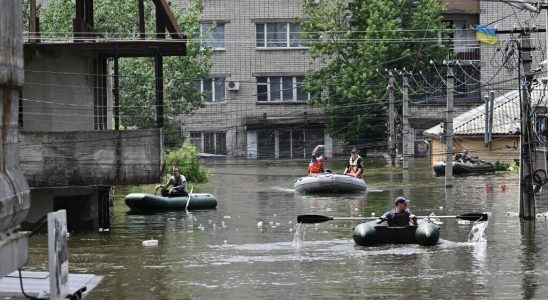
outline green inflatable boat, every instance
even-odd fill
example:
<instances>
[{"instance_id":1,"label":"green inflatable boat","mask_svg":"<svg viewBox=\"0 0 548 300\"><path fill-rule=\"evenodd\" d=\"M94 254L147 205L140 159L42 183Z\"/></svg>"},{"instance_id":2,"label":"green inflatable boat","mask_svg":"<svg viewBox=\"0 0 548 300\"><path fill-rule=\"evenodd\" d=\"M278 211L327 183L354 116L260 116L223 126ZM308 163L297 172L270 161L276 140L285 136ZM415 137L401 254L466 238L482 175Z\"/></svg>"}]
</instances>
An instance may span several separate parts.
<instances>
[{"instance_id":1,"label":"green inflatable boat","mask_svg":"<svg viewBox=\"0 0 548 300\"><path fill-rule=\"evenodd\" d=\"M125 198L125 204L133 211L168 211L185 210L187 207L188 196L184 197L166 197L143 193L130 193ZM217 205L217 200L214 195L206 193L192 193L188 205L188 210L215 209Z\"/></svg>"},{"instance_id":2,"label":"green inflatable boat","mask_svg":"<svg viewBox=\"0 0 548 300\"><path fill-rule=\"evenodd\" d=\"M439 234L440 227L427 219L419 219L417 225L397 226L387 226L386 222L379 224L375 221L373 221L362 223L356 226L353 231L353 238L356 244L362 246L369 246L385 244L417 244L425 246L430 246L434 245L438 242L440 233Z\"/></svg>"}]
</instances>

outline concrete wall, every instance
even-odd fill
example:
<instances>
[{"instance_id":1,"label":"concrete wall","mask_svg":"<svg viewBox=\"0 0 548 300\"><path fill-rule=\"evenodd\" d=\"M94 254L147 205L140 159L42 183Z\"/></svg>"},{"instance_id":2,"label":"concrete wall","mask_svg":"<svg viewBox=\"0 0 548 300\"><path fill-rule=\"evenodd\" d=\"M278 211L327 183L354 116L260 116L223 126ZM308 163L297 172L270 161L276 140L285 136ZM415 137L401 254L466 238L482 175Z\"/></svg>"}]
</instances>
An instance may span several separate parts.
<instances>
[{"instance_id":1,"label":"concrete wall","mask_svg":"<svg viewBox=\"0 0 548 300\"><path fill-rule=\"evenodd\" d=\"M20 136L19 157L23 173L28 180L31 187L78 186L140 184L160 181L160 169L163 163L162 134L160 129L151 129L147 130L123 131L59 132L22 132Z\"/></svg>"},{"instance_id":2,"label":"concrete wall","mask_svg":"<svg viewBox=\"0 0 548 300\"><path fill-rule=\"evenodd\" d=\"M82 229L93 229L98 227L98 197L97 188L89 187L67 187L63 188L35 188L31 189L31 203L32 209L29 213L25 221L28 224L33 224L48 213L61 209L66 209L68 221L69 230Z\"/></svg>"},{"instance_id":3,"label":"concrete wall","mask_svg":"<svg viewBox=\"0 0 548 300\"><path fill-rule=\"evenodd\" d=\"M94 68L95 58L91 52L58 49L54 50L33 50L25 49L25 82L23 90L23 131L77 131L94 130L94 94L101 91L95 85Z\"/></svg>"},{"instance_id":4,"label":"concrete wall","mask_svg":"<svg viewBox=\"0 0 548 300\"><path fill-rule=\"evenodd\" d=\"M497 160L506 162L512 165L514 164L514 160L519 159L519 155L520 151L519 146L519 137L506 136L494 136L490 152L484 145L484 136L476 137L459 136L454 139L454 154L468 149L468 156L477 157L481 159L493 162L497 161ZM431 144L431 164L445 160L446 146L437 139L432 139Z\"/></svg>"}]
</instances>

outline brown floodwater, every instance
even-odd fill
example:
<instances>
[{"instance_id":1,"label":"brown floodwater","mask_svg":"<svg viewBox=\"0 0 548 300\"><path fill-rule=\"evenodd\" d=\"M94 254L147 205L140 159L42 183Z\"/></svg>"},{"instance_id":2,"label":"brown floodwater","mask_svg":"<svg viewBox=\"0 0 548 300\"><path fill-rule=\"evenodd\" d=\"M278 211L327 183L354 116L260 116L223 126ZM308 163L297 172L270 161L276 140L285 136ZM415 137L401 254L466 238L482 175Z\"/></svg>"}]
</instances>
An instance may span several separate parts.
<instances>
[{"instance_id":1,"label":"brown floodwater","mask_svg":"<svg viewBox=\"0 0 548 300\"><path fill-rule=\"evenodd\" d=\"M111 233L73 233L69 239L70 271L74 273L92 273L104 276L104 280L90 295L89 299L352 299L360 298L391 299L403 297L433 299L509 299L528 298L546 299L548 295L548 224L544 219L522 223L515 215L518 209L518 175L509 171L498 175L462 177L454 180L454 188L445 190L443 178L436 178L423 160L412 162L408 172L388 167L378 160L368 160L366 175L369 192L355 195L301 195L293 192L293 183L306 169L307 161L207 160L213 175L210 184L195 186L194 191L214 193L220 201L216 210L146 214L131 214L123 200L126 193L149 189L153 186L117 187ZM378 216L391 207L393 198L402 194L411 199L411 209L418 215L453 215L471 212L487 212L491 213L487 228L446 218L441 230L441 243L432 247L409 245L388 245L368 248L356 246L351 237L354 221L333 221L320 224L296 227L296 215L309 213L336 216ZM25 270L47 270L47 239L43 234L31 238L30 260ZM545 212L548 208L548 201L541 197L538 201L537 212ZM143 247L142 241L156 238L159 242L158 247ZM333 169L341 171L344 159L331 161ZM473 228L477 230L474 241L468 242Z\"/></svg>"}]
</instances>

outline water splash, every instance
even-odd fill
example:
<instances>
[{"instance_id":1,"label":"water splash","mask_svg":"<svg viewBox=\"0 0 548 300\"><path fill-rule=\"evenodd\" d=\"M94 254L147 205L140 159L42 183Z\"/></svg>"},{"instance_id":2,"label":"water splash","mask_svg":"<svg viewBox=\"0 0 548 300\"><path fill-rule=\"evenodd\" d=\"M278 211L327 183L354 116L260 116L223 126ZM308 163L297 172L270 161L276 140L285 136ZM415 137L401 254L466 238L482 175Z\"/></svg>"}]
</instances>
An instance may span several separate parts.
<instances>
[{"instance_id":1,"label":"water splash","mask_svg":"<svg viewBox=\"0 0 548 300\"><path fill-rule=\"evenodd\" d=\"M469 243L478 244L483 244L487 243L487 241L485 237L485 231L488 225L488 221L484 221L486 222L477 222L472 228L469 235L468 241Z\"/></svg>"},{"instance_id":2,"label":"water splash","mask_svg":"<svg viewBox=\"0 0 548 300\"><path fill-rule=\"evenodd\" d=\"M296 250L301 250L305 238L306 228L306 223L303 227L301 223L297 223L294 228L293 239L292 244L293 248L298 249Z\"/></svg>"}]
</instances>

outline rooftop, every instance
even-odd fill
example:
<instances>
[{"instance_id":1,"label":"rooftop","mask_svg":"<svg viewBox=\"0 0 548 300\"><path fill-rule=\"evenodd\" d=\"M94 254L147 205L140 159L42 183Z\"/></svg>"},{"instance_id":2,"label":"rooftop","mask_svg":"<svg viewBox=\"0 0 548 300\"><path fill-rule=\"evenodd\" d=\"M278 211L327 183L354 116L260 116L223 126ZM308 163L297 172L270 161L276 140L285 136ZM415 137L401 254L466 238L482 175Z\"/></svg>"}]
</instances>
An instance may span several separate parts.
<instances>
[{"instance_id":1,"label":"rooftop","mask_svg":"<svg viewBox=\"0 0 548 300\"><path fill-rule=\"evenodd\" d=\"M506 135L515 134L520 131L520 109L519 92L515 90L498 97L494 99L493 124L492 133L498 135ZM464 113L454 118L454 135L483 135L485 132L485 103ZM423 132L426 136L438 137L443 135L443 128L441 123Z\"/></svg>"}]
</instances>

